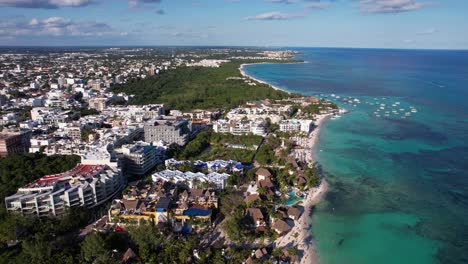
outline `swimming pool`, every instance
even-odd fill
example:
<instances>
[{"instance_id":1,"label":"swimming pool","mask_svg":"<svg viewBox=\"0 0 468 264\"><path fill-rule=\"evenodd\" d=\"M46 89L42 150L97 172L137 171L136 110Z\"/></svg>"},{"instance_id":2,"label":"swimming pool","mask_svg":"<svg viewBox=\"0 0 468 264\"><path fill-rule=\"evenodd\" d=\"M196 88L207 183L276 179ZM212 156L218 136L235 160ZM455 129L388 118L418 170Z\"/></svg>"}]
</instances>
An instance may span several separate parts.
<instances>
[{"instance_id":1,"label":"swimming pool","mask_svg":"<svg viewBox=\"0 0 468 264\"><path fill-rule=\"evenodd\" d=\"M302 199L302 198L296 196L296 194L292 191L290 192L289 193L290 197L284 204L287 206L291 206L303 200Z\"/></svg>"}]
</instances>

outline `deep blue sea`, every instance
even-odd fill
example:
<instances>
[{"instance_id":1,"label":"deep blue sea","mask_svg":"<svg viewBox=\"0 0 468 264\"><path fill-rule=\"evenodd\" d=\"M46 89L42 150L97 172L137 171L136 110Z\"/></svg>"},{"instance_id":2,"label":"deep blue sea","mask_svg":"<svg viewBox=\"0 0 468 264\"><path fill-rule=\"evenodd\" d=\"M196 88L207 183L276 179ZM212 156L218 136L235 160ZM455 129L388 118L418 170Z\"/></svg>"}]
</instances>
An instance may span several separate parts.
<instances>
[{"instance_id":1,"label":"deep blue sea","mask_svg":"<svg viewBox=\"0 0 468 264\"><path fill-rule=\"evenodd\" d=\"M297 58L305 60L305 64L262 64L245 67L248 74L293 92L309 95L315 95L335 101L352 112L337 119L328 121L321 132L316 153L316 158L331 186L324 200L317 208L312 218L311 229L319 256L320 263L352 264L383 263L468 263L468 51L459 51L307 48L295 50L304 53Z\"/></svg>"}]
</instances>

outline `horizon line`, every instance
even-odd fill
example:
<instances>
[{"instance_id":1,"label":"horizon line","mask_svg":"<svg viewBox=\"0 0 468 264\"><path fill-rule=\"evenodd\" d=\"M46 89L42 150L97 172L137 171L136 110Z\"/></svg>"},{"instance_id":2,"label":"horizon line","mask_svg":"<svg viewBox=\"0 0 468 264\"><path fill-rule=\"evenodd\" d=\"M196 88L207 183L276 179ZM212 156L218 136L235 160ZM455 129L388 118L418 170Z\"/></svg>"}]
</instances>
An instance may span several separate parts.
<instances>
[{"instance_id":1,"label":"horizon line","mask_svg":"<svg viewBox=\"0 0 468 264\"><path fill-rule=\"evenodd\" d=\"M175 47L208 48L218 47L231 48L272 48L276 49L291 48L299 48L334 49L358 49L401 50L422 50L455 51L468 51L468 48L407 48L385 47L357 47L335 46L285 46L251 45L0 45L0 49L3 48L139 48L146 47L144 48L169 47L167 48Z\"/></svg>"}]
</instances>

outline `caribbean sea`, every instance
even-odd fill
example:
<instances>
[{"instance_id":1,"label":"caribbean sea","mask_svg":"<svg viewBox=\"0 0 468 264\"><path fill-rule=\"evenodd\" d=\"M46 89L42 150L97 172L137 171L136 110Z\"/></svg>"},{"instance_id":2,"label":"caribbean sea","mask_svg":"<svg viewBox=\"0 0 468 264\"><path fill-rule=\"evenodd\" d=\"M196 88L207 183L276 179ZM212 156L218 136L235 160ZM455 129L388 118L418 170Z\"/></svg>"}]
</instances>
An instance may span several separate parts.
<instances>
[{"instance_id":1,"label":"caribbean sea","mask_svg":"<svg viewBox=\"0 0 468 264\"><path fill-rule=\"evenodd\" d=\"M468 263L468 51L357 49L300 48L295 50L302 53L297 58L307 62L303 64L262 64L246 66L245 70L248 74L290 91L308 95L314 95L334 101L351 112L339 118L327 122L321 131L315 157L331 186L324 200L317 207L312 218L311 230L318 252L320 263L352 264L379 263Z\"/></svg>"}]
</instances>

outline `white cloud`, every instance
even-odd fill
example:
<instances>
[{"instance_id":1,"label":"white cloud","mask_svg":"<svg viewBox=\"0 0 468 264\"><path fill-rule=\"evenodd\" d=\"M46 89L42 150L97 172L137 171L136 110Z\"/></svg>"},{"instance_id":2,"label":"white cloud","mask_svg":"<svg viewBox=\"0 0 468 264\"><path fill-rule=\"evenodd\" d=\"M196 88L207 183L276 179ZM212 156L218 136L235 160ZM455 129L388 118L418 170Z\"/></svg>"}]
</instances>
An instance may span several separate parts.
<instances>
[{"instance_id":1,"label":"white cloud","mask_svg":"<svg viewBox=\"0 0 468 264\"><path fill-rule=\"evenodd\" d=\"M201 39L208 38L208 34L194 31L190 30L186 30L188 31L178 31L170 33L171 36L174 37L186 39L188 38L195 39Z\"/></svg>"},{"instance_id":2,"label":"white cloud","mask_svg":"<svg viewBox=\"0 0 468 264\"><path fill-rule=\"evenodd\" d=\"M431 3L426 2L422 2L415 0L359 0L359 7L362 13L397 13L413 11L418 10L431 5Z\"/></svg>"},{"instance_id":3,"label":"white cloud","mask_svg":"<svg viewBox=\"0 0 468 264\"><path fill-rule=\"evenodd\" d=\"M265 0L265 2L276 3L282 3L289 4L297 2L296 0Z\"/></svg>"},{"instance_id":4,"label":"white cloud","mask_svg":"<svg viewBox=\"0 0 468 264\"><path fill-rule=\"evenodd\" d=\"M438 30L434 28L429 28L425 30L417 33L419 35L428 35L433 34L438 32Z\"/></svg>"},{"instance_id":5,"label":"white cloud","mask_svg":"<svg viewBox=\"0 0 468 264\"><path fill-rule=\"evenodd\" d=\"M278 12L267 12L269 13L265 13L259 14L255 16L246 17L247 20L289 20L293 19L302 18L306 15L302 14L294 14Z\"/></svg>"},{"instance_id":6,"label":"white cloud","mask_svg":"<svg viewBox=\"0 0 468 264\"><path fill-rule=\"evenodd\" d=\"M325 9L329 6L326 3L316 2L308 4L306 6L307 9Z\"/></svg>"},{"instance_id":7,"label":"white cloud","mask_svg":"<svg viewBox=\"0 0 468 264\"><path fill-rule=\"evenodd\" d=\"M118 32L106 23L91 21L73 21L69 19L61 17L50 17L42 20L34 18L29 21L19 20L16 21L12 20L0 21L0 36L4 37L8 36L12 37L21 36L108 36L117 35L121 32Z\"/></svg>"},{"instance_id":8,"label":"white cloud","mask_svg":"<svg viewBox=\"0 0 468 264\"><path fill-rule=\"evenodd\" d=\"M142 4L146 4L161 3L162 0L128 0L128 4L130 8L138 7Z\"/></svg>"},{"instance_id":9,"label":"white cloud","mask_svg":"<svg viewBox=\"0 0 468 264\"><path fill-rule=\"evenodd\" d=\"M36 8L53 9L61 7L81 7L96 3L96 0L0 0L0 6L4 6L22 8Z\"/></svg>"}]
</instances>

